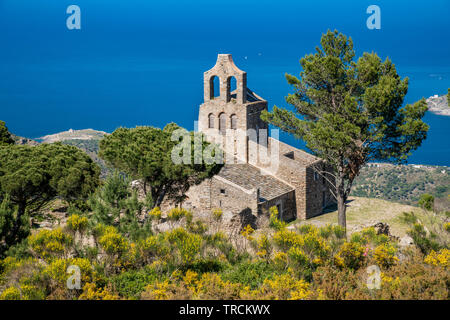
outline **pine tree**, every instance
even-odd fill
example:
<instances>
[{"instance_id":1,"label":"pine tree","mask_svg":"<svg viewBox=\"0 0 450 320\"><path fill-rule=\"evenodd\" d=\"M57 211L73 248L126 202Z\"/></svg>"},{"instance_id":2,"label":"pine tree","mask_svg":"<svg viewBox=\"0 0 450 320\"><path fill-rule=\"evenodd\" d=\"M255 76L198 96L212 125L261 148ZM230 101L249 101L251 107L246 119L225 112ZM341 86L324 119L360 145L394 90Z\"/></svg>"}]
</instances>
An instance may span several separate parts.
<instances>
[{"instance_id":1,"label":"pine tree","mask_svg":"<svg viewBox=\"0 0 450 320\"><path fill-rule=\"evenodd\" d=\"M99 155L111 166L135 179L143 180L143 188L146 195L150 194L149 201L155 206L159 206L165 197L180 202L184 200L184 194L192 184L197 184L211 176L220 169L220 165L202 163L196 164L194 160L195 151L191 153L191 164L176 164L172 159L172 152L179 141L172 141L172 135L175 130L183 130L192 138L193 134L183 129L174 123L170 123L162 129L150 127L120 128L100 141L100 150ZM203 150L209 144L204 140L201 146ZM192 139L192 149L194 147L194 139Z\"/></svg>"},{"instance_id":2,"label":"pine tree","mask_svg":"<svg viewBox=\"0 0 450 320\"><path fill-rule=\"evenodd\" d=\"M8 129L3 121L0 121L0 146L2 146L14 144L14 140L13 140L11 135L8 130Z\"/></svg>"},{"instance_id":3,"label":"pine tree","mask_svg":"<svg viewBox=\"0 0 450 320\"><path fill-rule=\"evenodd\" d=\"M294 87L295 92L287 97L286 101L294 107L294 111L274 107L271 113L266 112L262 113L262 119L305 141L309 149L317 156L324 159L334 170L333 174L317 171L333 185L332 191L337 199L338 209L338 221L340 226L346 228L346 203L354 180L365 163L376 160L397 163L405 162L412 151L418 148L426 137L429 127L422 120L427 108L425 98L412 105L402 106L408 87L408 79L401 79L393 63L388 58L384 62L374 53L365 53L355 62L355 53L352 39L336 32L329 31L321 37L321 47L316 48L317 53L307 55L300 60L302 71L299 78L292 75L286 75L287 82Z\"/></svg>"},{"instance_id":4,"label":"pine tree","mask_svg":"<svg viewBox=\"0 0 450 320\"><path fill-rule=\"evenodd\" d=\"M19 239L24 220L39 212L42 208L56 197L60 197L70 203L86 199L97 187L99 183L100 168L91 159L87 154L75 147L57 143L53 144L43 144L36 146L29 146L13 145L5 147L0 147L0 202L8 194L10 203L18 209L14 217L14 223L11 231L15 239Z\"/></svg>"},{"instance_id":5,"label":"pine tree","mask_svg":"<svg viewBox=\"0 0 450 320\"><path fill-rule=\"evenodd\" d=\"M139 201L136 191L130 191L130 184L131 180L125 175L116 171L106 178L103 186L99 188L95 194L90 197L88 203L93 213L90 220L94 224L101 224L110 226L114 226L124 235L133 240L141 239L151 234L151 223L149 219L140 220L147 201L143 202Z\"/></svg>"},{"instance_id":6,"label":"pine tree","mask_svg":"<svg viewBox=\"0 0 450 320\"><path fill-rule=\"evenodd\" d=\"M18 243L24 239L29 235L30 231L30 223L29 218L26 214L18 218L18 213L11 202L9 197L7 194L3 199L3 200L0 204L0 259L4 256L5 251L6 251L13 245ZM16 223L18 224L17 233L14 228L14 227Z\"/></svg>"},{"instance_id":7,"label":"pine tree","mask_svg":"<svg viewBox=\"0 0 450 320\"><path fill-rule=\"evenodd\" d=\"M103 185L98 189L96 193L92 195L88 201L88 203L93 212L92 219L95 223L101 223L107 225L113 225L119 218L121 209L124 207L124 202L130 195L129 187L130 179L121 174L117 170L107 177Z\"/></svg>"}]
</instances>

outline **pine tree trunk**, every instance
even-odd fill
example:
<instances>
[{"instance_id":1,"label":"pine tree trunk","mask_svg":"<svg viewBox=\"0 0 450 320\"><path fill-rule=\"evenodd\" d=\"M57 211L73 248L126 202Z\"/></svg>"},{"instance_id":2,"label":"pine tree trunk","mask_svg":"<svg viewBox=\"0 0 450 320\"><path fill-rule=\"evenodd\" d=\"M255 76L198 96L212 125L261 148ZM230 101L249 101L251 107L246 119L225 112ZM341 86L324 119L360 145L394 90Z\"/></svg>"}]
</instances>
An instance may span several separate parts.
<instances>
[{"instance_id":1,"label":"pine tree trunk","mask_svg":"<svg viewBox=\"0 0 450 320\"><path fill-rule=\"evenodd\" d=\"M15 220L14 223L12 233L14 239L18 239L18 236L22 221L22 217L25 213L26 208L26 204L22 202L21 201L18 205L17 215Z\"/></svg>"},{"instance_id":2,"label":"pine tree trunk","mask_svg":"<svg viewBox=\"0 0 450 320\"><path fill-rule=\"evenodd\" d=\"M337 195L338 215L338 224L345 229L346 229L346 207L345 200L346 202L345 195L344 181L341 177L337 177Z\"/></svg>"},{"instance_id":3,"label":"pine tree trunk","mask_svg":"<svg viewBox=\"0 0 450 320\"><path fill-rule=\"evenodd\" d=\"M158 196L156 198L155 207L160 207L164 198L166 194L166 186L163 186L158 193Z\"/></svg>"},{"instance_id":4,"label":"pine tree trunk","mask_svg":"<svg viewBox=\"0 0 450 320\"><path fill-rule=\"evenodd\" d=\"M343 196L342 196L338 194L337 205L338 203L338 223L340 227L346 228L346 207L345 202Z\"/></svg>"}]
</instances>

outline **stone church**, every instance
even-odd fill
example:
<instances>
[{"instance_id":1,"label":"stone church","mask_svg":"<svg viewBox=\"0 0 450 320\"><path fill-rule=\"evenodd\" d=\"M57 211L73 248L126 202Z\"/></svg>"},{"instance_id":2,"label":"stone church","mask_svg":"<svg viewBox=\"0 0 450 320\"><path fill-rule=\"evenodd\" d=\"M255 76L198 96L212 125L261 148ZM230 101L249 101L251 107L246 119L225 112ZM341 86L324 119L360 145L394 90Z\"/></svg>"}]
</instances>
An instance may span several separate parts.
<instances>
[{"instance_id":1,"label":"stone church","mask_svg":"<svg viewBox=\"0 0 450 320\"><path fill-rule=\"evenodd\" d=\"M204 102L199 107L198 131L204 133L209 140L220 145L234 161L226 161L220 172L212 178L190 188L187 194L187 200L183 203L183 207L192 209L196 213L206 213L219 207L227 215L250 215L256 218L261 215L267 215L270 207L277 206L280 219L287 221L298 219L307 219L323 213L323 209L334 202L327 178L323 175L326 165L322 160L306 152L281 142L267 134L258 134L258 132L267 132L269 125L260 119L261 111L268 109L268 102L247 87L247 74L236 66L230 54L219 54L215 66L204 73ZM276 162L276 167L263 162L255 155L259 149L270 155L270 159ZM227 140L223 138L237 131L246 133L243 139L232 138ZM214 92L214 80L217 76L220 84L220 92ZM235 90L231 90L232 82L236 84Z\"/></svg>"}]
</instances>

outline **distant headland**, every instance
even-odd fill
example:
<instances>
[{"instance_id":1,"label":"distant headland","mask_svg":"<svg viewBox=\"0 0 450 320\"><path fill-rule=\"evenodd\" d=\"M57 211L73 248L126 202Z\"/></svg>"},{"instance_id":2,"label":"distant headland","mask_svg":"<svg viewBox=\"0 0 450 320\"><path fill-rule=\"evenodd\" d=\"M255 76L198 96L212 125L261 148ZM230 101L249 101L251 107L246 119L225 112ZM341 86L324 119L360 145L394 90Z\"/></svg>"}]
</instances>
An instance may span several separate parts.
<instances>
[{"instance_id":1,"label":"distant headland","mask_svg":"<svg viewBox=\"0 0 450 320\"><path fill-rule=\"evenodd\" d=\"M441 96L435 95L426 100L430 112L437 114L437 115L450 116L450 108L448 104L447 97L446 95Z\"/></svg>"},{"instance_id":2,"label":"distant headland","mask_svg":"<svg viewBox=\"0 0 450 320\"><path fill-rule=\"evenodd\" d=\"M51 143L60 141L71 140L98 140L102 139L106 132L90 129L76 130L70 129L67 131L49 135L34 139L43 143Z\"/></svg>"}]
</instances>

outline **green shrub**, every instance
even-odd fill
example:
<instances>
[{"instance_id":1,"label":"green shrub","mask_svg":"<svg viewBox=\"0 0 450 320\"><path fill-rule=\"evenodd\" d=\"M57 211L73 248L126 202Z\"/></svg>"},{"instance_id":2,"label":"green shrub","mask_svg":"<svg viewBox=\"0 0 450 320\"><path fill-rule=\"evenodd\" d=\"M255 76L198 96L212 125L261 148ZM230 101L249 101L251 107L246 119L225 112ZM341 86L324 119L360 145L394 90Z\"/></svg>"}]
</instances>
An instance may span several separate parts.
<instances>
[{"instance_id":1,"label":"green shrub","mask_svg":"<svg viewBox=\"0 0 450 320\"><path fill-rule=\"evenodd\" d=\"M438 251L441 247L439 243L434 239L435 235L431 232L428 236L423 225L419 223L415 223L412 228L406 233L413 239L416 246L420 249L423 254L428 254L431 250Z\"/></svg>"},{"instance_id":2,"label":"green shrub","mask_svg":"<svg viewBox=\"0 0 450 320\"><path fill-rule=\"evenodd\" d=\"M139 299L141 294L149 284L153 283L156 280L162 280L160 275L153 270L149 268L145 268L138 271L133 270L124 272L114 277L110 280L112 284L114 289L123 297L130 299Z\"/></svg>"},{"instance_id":3,"label":"green shrub","mask_svg":"<svg viewBox=\"0 0 450 320\"><path fill-rule=\"evenodd\" d=\"M233 283L239 283L245 286L250 286L251 289L255 289L261 285L266 278L272 278L273 274L276 273L273 265L269 264L263 261L254 262L246 261L235 265L228 269L223 271L220 275L224 281L229 281Z\"/></svg>"},{"instance_id":4,"label":"green shrub","mask_svg":"<svg viewBox=\"0 0 450 320\"><path fill-rule=\"evenodd\" d=\"M418 205L422 208L429 211L433 210L434 206L434 196L429 194L423 194L420 198L418 202Z\"/></svg>"}]
</instances>

